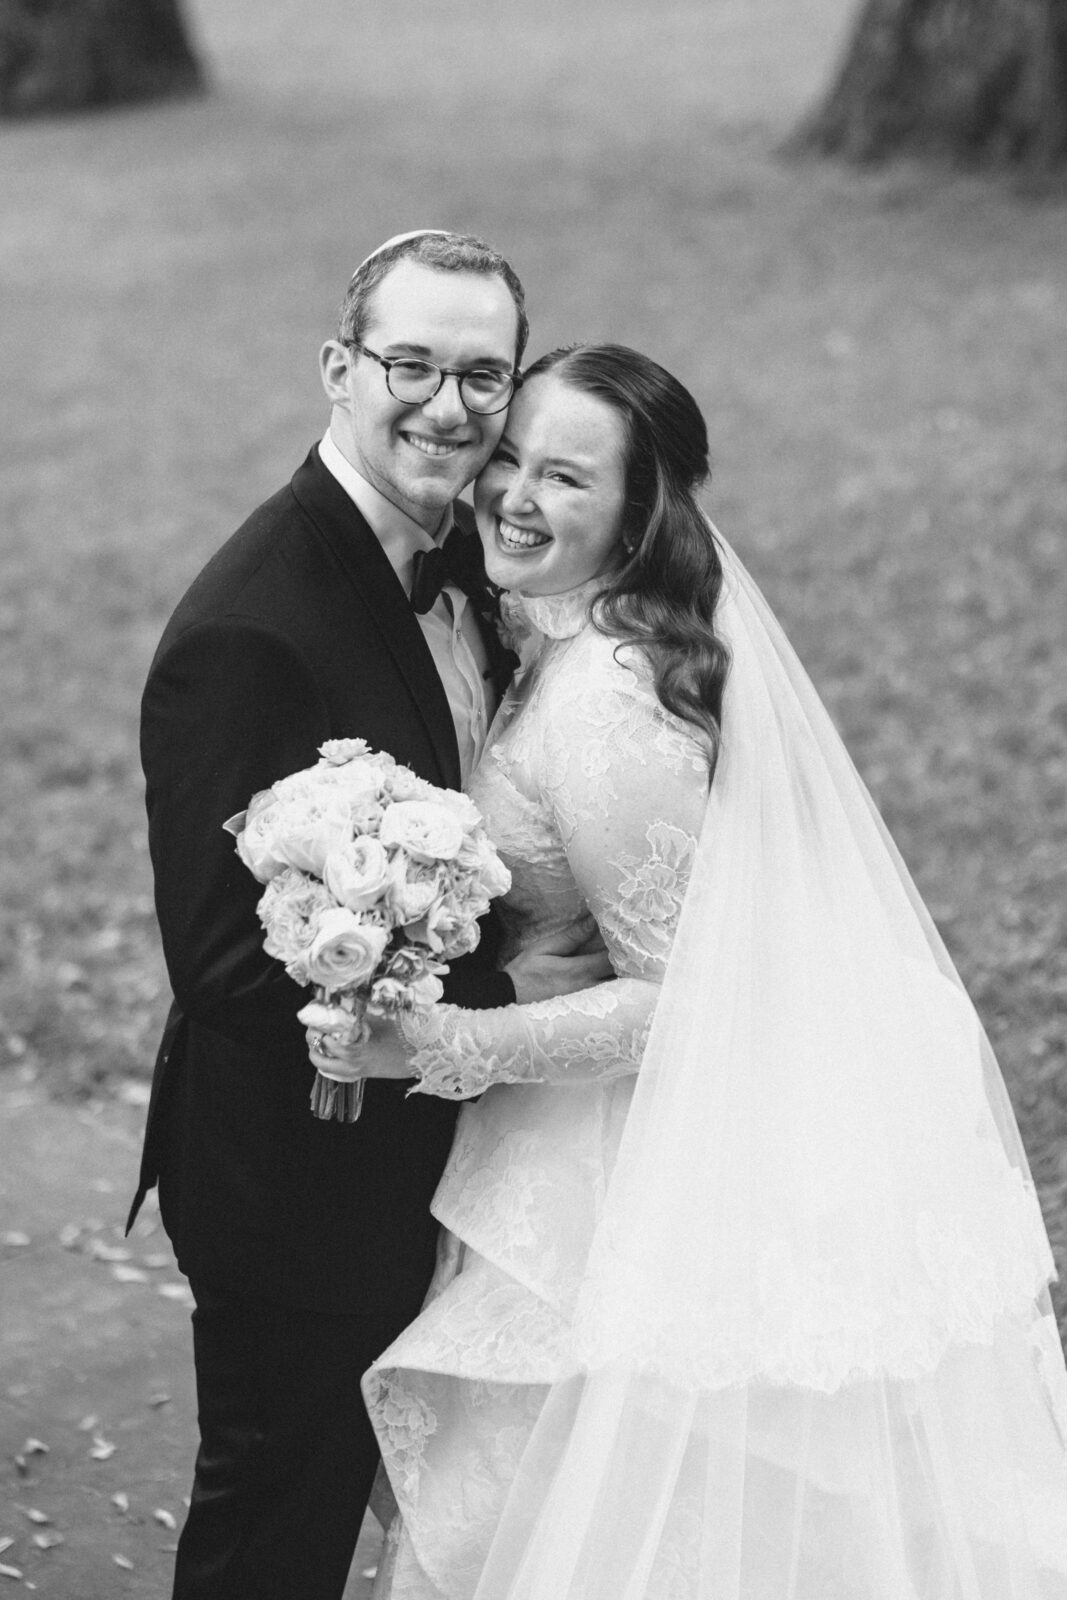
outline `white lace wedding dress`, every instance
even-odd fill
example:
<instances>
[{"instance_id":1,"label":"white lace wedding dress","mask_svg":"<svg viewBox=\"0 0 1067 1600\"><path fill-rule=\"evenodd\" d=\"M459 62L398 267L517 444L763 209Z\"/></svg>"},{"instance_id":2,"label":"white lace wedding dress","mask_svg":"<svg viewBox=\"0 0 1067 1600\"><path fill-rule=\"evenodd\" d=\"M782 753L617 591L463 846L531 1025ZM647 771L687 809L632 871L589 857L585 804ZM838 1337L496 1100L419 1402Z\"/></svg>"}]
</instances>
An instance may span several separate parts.
<instances>
[{"instance_id":1,"label":"white lace wedding dress","mask_svg":"<svg viewBox=\"0 0 1067 1600\"><path fill-rule=\"evenodd\" d=\"M374 1600L1067 1600L1067 1374L1047 1293L1052 1258L1006 1090L972 1005L814 690L740 562L721 544L727 580L717 622L731 653L720 759L709 796L707 751L692 728L661 708L640 653L599 634L587 619L588 591L518 602L525 661L471 787L514 880L503 907L513 948L591 908L611 952L617 980L568 998L477 1013L443 1005L405 1026L423 1091L467 1100L433 1209L444 1229L440 1264L424 1311L363 1377L364 1392L397 1504Z\"/></svg>"},{"instance_id":2,"label":"white lace wedding dress","mask_svg":"<svg viewBox=\"0 0 1067 1600\"><path fill-rule=\"evenodd\" d=\"M364 1391L400 1511L375 1595L395 1600L432 1600L473 1595L502 1502L549 1384L561 1376L570 1314L624 1120L684 893L708 794L708 754L693 728L663 710L638 651L617 646L587 622L589 589L522 602L522 615L534 628L523 650L529 664L500 712L470 791L514 880L502 906L512 947L565 926L588 905L608 945L617 981L568 997L493 1012L438 1006L416 1034L424 1090L457 1098L482 1097L463 1108L452 1153L432 1209L444 1228L440 1263L425 1311L388 1349L364 1379Z\"/></svg>"}]
</instances>

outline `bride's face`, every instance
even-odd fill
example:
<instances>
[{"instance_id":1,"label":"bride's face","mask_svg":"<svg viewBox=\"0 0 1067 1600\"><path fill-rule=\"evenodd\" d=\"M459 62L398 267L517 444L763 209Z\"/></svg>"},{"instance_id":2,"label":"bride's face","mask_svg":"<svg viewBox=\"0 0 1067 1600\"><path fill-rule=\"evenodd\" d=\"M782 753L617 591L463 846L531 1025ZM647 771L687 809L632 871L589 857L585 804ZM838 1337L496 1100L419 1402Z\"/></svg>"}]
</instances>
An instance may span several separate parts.
<instances>
[{"instance_id":1,"label":"bride's face","mask_svg":"<svg viewBox=\"0 0 1067 1600\"><path fill-rule=\"evenodd\" d=\"M474 502L488 577L503 588L533 595L556 594L572 589L618 565L622 555L621 531L625 493L625 442L623 421L612 407L547 373L536 378L514 396L501 440L475 484Z\"/></svg>"}]
</instances>

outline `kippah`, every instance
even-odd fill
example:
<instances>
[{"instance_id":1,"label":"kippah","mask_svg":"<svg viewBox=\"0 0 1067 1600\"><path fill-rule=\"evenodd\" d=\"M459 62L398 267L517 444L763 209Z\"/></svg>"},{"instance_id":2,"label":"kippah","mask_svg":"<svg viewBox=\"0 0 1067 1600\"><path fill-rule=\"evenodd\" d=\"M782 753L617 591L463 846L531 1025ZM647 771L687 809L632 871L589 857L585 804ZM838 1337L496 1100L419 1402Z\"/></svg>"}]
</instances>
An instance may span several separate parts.
<instances>
[{"instance_id":1,"label":"kippah","mask_svg":"<svg viewBox=\"0 0 1067 1600\"><path fill-rule=\"evenodd\" d=\"M395 235L380 245L361 261L350 277L350 281L374 258L385 251L405 241L423 236L437 236L448 237L451 230L427 229L418 229Z\"/></svg>"}]
</instances>

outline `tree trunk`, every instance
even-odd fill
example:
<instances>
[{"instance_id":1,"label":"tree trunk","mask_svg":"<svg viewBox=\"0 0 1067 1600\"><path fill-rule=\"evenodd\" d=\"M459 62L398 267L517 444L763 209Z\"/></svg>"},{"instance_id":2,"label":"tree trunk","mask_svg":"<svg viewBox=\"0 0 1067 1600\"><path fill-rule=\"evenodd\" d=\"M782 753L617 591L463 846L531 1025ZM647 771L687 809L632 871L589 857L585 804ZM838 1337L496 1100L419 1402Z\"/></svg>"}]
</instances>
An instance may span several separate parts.
<instances>
[{"instance_id":1,"label":"tree trunk","mask_svg":"<svg viewBox=\"0 0 1067 1600\"><path fill-rule=\"evenodd\" d=\"M838 155L855 162L876 162L896 154L931 156L969 165L1002 165L1047 169L1067 160L1067 0L866 0L838 77L827 99L790 142L794 150Z\"/></svg>"},{"instance_id":2,"label":"tree trunk","mask_svg":"<svg viewBox=\"0 0 1067 1600\"><path fill-rule=\"evenodd\" d=\"M0 116L17 117L111 106L198 92L204 81L179 11L180 0L0 0Z\"/></svg>"}]
</instances>

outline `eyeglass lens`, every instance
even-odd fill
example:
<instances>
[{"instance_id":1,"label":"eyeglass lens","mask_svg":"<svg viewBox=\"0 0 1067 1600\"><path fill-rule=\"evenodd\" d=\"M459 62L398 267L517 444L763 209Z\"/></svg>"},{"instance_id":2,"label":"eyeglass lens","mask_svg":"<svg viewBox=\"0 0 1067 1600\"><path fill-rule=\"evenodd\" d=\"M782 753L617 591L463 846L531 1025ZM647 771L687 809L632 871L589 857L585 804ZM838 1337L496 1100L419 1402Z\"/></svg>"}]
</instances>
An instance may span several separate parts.
<instances>
[{"instance_id":1,"label":"eyeglass lens","mask_svg":"<svg viewBox=\"0 0 1067 1600\"><path fill-rule=\"evenodd\" d=\"M463 374L459 381L460 396L467 408L476 412L491 412L504 407L510 400L514 385L510 375L489 369L473 369ZM394 397L408 403L421 403L431 398L441 386L443 380L440 370L430 363L402 360L392 362L387 373L388 386Z\"/></svg>"}]
</instances>

